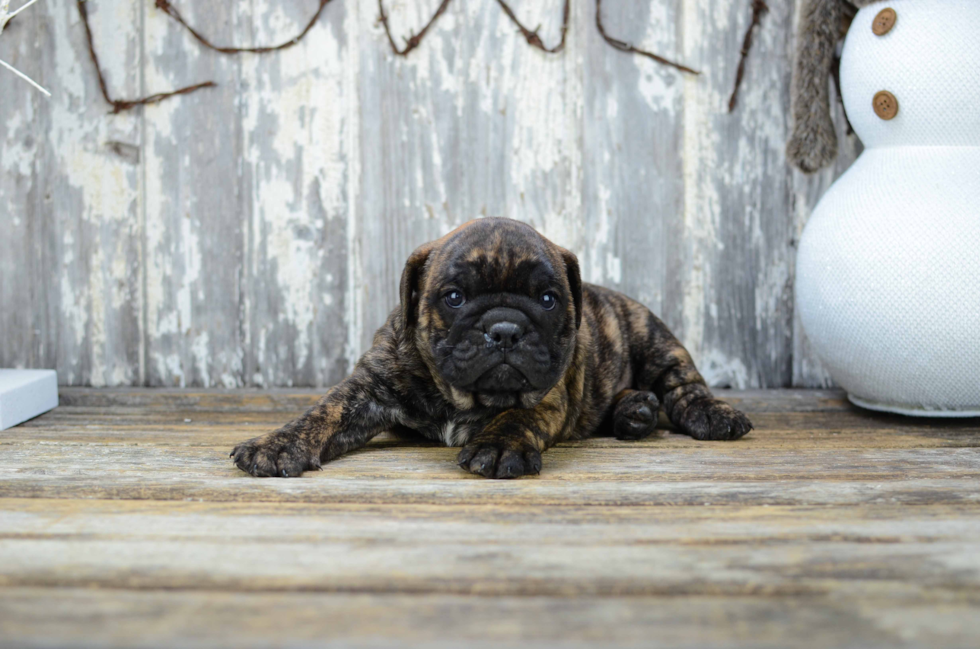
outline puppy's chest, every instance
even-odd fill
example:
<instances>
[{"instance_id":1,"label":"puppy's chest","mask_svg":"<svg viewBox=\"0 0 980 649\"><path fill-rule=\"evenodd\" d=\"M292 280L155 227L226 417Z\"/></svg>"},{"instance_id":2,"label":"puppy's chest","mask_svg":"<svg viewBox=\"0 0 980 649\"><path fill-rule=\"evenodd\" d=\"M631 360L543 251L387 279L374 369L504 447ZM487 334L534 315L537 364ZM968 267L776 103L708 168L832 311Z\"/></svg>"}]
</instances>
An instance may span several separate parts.
<instances>
[{"instance_id":1,"label":"puppy's chest","mask_svg":"<svg viewBox=\"0 0 980 649\"><path fill-rule=\"evenodd\" d=\"M451 447L464 445L469 439L471 431L470 427L464 423L452 420L448 420L439 427L439 435L441 439L446 445Z\"/></svg>"},{"instance_id":2,"label":"puppy's chest","mask_svg":"<svg viewBox=\"0 0 980 649\"><path fill-rule=\"evenodd\" d=\"M451 446L462 446L474 435L483 429L490 419L484 413L460 411L445 404L436 404L423 400L419 400L413 403L406 403L398 412L398 423L415 431L427 439Z\"/></svg>"},{"instance_id":3,"label":"puppy's chest","mask_svg":"<svg viewBox=\"0 0 980 649\"><path fill-rule=\"evenodd\" d=\"M446 418L442 418L423 422L417 421L407 425L417 431L428 439L439 442L451 447L465 445L473 435L482 430L484 423L461 416L453 416Z\"/></svg>"}]
</instances>

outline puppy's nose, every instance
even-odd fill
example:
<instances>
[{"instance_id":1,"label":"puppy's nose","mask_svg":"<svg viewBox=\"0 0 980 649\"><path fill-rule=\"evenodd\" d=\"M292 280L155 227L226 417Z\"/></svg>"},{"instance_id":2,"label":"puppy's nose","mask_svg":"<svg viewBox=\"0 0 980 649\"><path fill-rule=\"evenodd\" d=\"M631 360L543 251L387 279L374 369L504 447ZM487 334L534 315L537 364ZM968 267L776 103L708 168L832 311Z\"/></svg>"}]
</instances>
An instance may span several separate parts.
<instances>
[{"instance_id":1,"label":"puppy's nose","mask_svg":"<svg viewBox=\"0 0 980 649\"><path fill-rule=\"evenodd\" d=\"M502 349L509 349L516 345L524 333L524 328L520 325L516 323L508 321L502 321L492 324L486 333L489 342L490 341Z\"/></svg>"}]
</instances>

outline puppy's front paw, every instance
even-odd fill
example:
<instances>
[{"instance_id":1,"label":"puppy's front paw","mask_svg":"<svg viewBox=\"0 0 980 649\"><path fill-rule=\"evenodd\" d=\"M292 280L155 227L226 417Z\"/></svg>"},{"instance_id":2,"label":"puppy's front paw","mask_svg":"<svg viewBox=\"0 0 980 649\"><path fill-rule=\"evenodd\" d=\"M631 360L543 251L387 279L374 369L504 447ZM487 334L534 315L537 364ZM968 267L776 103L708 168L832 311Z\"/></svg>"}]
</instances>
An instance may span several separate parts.
<instances>
[{"instance_id":1,"label":"puppy's front paw","mask_svg":"<svg viewBox=\"0 0 980 649\"><path fill-rule=\"evenodd\" d=\"M540 452L527 441L514 436L487 436L467 444L458 454L457 461L460 467L472 473L489 478L507 479L540 473L542 462Z\"/></svg>"},{"instance_id":2,"label":"puppy's front paw","mask_svg":"<svg viewBox=\"0 0 980 649\"><path fill-rule=\"evenodd\" d=\"M681 432L699 440L732 440L739 439L753 429L753 425L745 415L726 403L717 399L709 398L705 398L695 401L687 406L682 414L675 423Z\"/></svg>"},{"instance_id":3,"label":"puppy's front paw","mask_svg":"<svg viewBox=\"0 0 980 649\"><path fill-rule=\"evenodd\" d=\"M318 454L309 449L306 443L292 432L276 431L252 439L237 445L230 454L236 466L242 470L256 477L297 477L307 470L320 469L320 460Z\"/></svg>"}]
</instances>

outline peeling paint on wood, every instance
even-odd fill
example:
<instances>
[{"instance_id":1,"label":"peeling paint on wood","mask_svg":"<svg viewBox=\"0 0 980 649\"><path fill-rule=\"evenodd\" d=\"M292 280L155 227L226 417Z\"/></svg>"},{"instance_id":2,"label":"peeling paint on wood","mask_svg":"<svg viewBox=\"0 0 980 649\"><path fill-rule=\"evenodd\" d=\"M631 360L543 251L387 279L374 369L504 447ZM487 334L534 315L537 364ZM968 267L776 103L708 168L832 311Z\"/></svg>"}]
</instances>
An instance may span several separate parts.
<instances>
[{"instance_id":1,"label":"peeling paint on wood","mask_svg":"<svg viewBox=\"0 0 980 649\"><path fill-rule=\"evenodd\" d=\"M54 92L51 101L27 91L14 76L0 78L0 366L56 368L64 385L324 387L345 376L395 302L401 266L412 248L477 215L495 214L526 220L579 255L585 278L635 295L663 317L687 344L711 383L736 387L827 385L830 380L810 352L794 314L792 289L796 240L816 200L860 150L855 137L845 138L838 167L811 178L789 170L782 150L789 124L790 51L800 1L771 5L749 58L739 108L729 115L726 106L751 8L744 0L643 0L604 7L609 34L703 70L693 77L608 47L595 30L593 3L573 2L566 50L554 56L530 48L495 2L455 2L407 60L392 55L377 19L376 0L334 0L304 42L281 53L227 57L205 50L149 1L88 3L95 39L113 93L131 97L212 79L219 87L119 115L109 115L98 90L74 1L50 0L17 18L0 43L3 57ZM251 46L283 41L309 19L310 2L257 0L248 6L185 2L180 11L216 43ZM558 39L563 0L512 3L523 24L540 27L546 44ZM396 39L419 30L439 1L423 0L387 7Z\"/></svg>"}]
</instances>

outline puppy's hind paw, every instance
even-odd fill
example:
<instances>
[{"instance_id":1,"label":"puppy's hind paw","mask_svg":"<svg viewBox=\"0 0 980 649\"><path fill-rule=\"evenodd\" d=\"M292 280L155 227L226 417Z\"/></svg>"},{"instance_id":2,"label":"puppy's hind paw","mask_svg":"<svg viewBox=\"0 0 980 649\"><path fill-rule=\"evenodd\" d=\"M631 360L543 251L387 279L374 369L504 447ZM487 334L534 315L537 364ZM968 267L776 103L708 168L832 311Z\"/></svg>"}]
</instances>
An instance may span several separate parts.
<instances>
[{"instance_id":1,"label":"puppy's hind paw","mask_svg":"<svg viewBox=\"0 0 980 649\"><path fill-rule=\"evenodd\" d=\"M635 390L630 390L616 402L613 414L613 433L616 438L622 440L639 440L647 437L656 430L658 420L659 402L656 396L652 392Z\"/></svg>"},{"instance_id":2,"label":"puppy's hind paw","mask_svg":"<svg viewBox=\"0 0 980 649\"><path fill-rule=\"evenodd\" d=\"M741 438L753 429L753 425L746 415L724 402L713 398L702 398L688 405L675 423L681 432L699 440L735 440Z\"/></svg>"}]
</instances>

